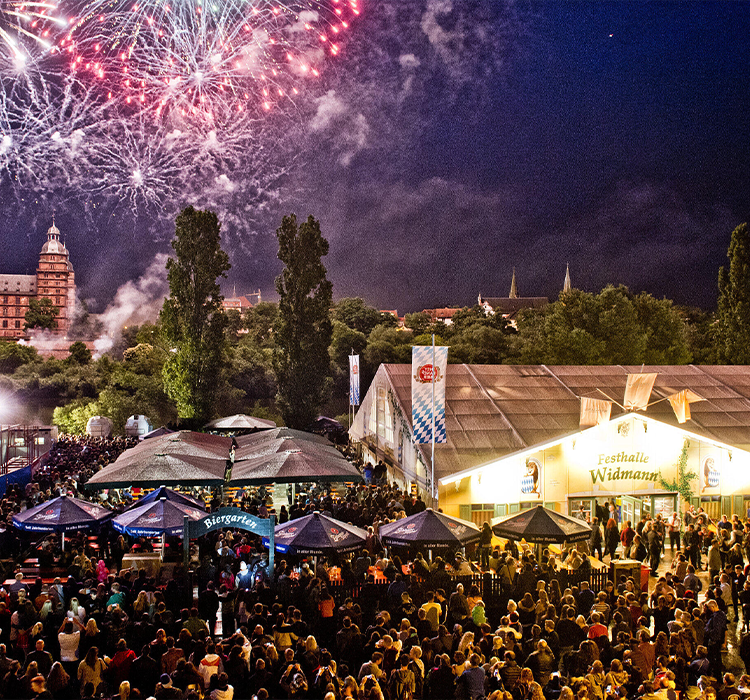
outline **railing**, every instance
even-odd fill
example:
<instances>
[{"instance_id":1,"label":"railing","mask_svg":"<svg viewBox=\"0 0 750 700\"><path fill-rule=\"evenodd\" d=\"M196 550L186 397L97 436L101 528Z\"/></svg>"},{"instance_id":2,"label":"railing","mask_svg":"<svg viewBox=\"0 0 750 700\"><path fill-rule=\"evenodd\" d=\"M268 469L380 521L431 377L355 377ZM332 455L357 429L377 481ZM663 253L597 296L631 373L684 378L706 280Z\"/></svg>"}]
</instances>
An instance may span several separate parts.
<instances>
[{"instance_id":1,"label":"railing","mask_svg":"<svg viewBox=\"0 0 750 700\"><path fill-rule=\"evenodd\" d=\"M341 605L347 597L351 597L355 603L365 600L374 601L385 601L390 581L368 582L360 582L348 583L339 578L330 583L328 588L337 605ZM488 573L452 577L453 586L461 582L467 592L474 583L479 587L488 610L504 601L508 598L507 594L503 596L500 577ZM581 581L586 580L594 591L604 590L607 581L611 580L609 568L602 568L585 572L560 570L557 577L562 590L568 587L579 585Z\"/></svg>"}]
</instances>

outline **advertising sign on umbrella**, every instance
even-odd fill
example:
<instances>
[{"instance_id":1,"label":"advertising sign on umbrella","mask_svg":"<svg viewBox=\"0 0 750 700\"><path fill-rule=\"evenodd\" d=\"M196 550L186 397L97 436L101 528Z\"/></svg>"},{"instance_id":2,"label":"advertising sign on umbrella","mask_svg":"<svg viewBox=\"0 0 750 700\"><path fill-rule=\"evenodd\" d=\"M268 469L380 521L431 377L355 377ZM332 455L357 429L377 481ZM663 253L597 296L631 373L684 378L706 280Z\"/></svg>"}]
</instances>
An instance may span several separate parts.
<instances>
[{"instance_id":1,"label":"advertising sign on umbrella","mask_svg":"<svg viewBox=\"0 0 750 700\"><path fill-rule=\"evenodd\" d=\"M121 532L138 537L155 537L165 535L181 535L185 516L192 520L199 520L206 516L205 511L194 505L171 501L164 497L137 505L114 518L112 522L115 529Z\"/></svg>"},{"instance_id":2,"label":"advertising sign on umbrella","mask_svg":"<svg viewBox=\"0 0 750 700\"><path fill-rule=\"evenodd\" d=\"M380 527L379 535L382 542L388 546L417 547L423 547L429 549L456 549L479 541L481 533L479 529L475 524L428 508L428 509L391 523L386 523Z\"/></svg>"},{"instance_id":3,"label":"advertising sign on umbrella","mask_svg":"<svg viewBox=\"0 0 750 700\"><path fill-rule=\"evenodd\" d=\"M275 530L275 550L284 553L306 555L319 555L334 552L345 553L357 550L364 546L367 536L367 532L359 527L333 519L316 511L311 514L277 526ZM264 544L268 546L267 542L264 538Z\"/></svg>"},{"instance_id":4,"label":"advertising sign on umbrella","mask_svg":"<svg viewBox=\"0 0 750 700\"><path fill-rule=\"evenodd\" d=\"M95 527L108 520L113 516L112 512L102 507L90 502L63 495L13 516L13 525L22 531L35 532L62 532L64 548L64 533L70 531L76 531Z\"/></svg>"}]
</instances>

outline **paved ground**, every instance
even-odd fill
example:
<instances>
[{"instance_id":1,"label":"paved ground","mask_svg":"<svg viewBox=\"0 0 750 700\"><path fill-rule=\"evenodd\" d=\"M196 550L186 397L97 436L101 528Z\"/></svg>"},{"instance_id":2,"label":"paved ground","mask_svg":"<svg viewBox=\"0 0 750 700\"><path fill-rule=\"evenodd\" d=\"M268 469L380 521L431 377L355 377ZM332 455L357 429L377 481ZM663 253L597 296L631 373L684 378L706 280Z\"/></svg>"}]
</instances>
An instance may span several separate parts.
<instances>
[{"instance_id":1,"label":"paved ground","mask_svg":"<svg viewBox=\"0 0 750 700\"><path fill-rule=\"evenodd\" d=\"M727 650L723 656L725 671L730 671L738 675L745 672L745 667L739 656L739 647L741 636L742 619L739 626L730 607L729 618L729 623L727 635ZM670 570L673 559L671 551L666 549L656 573L665 573ZM699 602L704 601L704 593L708 586L708 572L700 571L698 575L703 585L702 591L699 595ZM658 577L651 576L649 582L649 594L653 591ZM705 555L702 561L705 565ZM604 561L609 562L609 556Z\"/></svg>"},{"instance_id":2,"label":"paved ground","mask_svg":"<svg viewBox=\"0 0 750 700\"><path fill-rule=\"evenodd\" d=\"M724 656L725 670L738 674L745 672L744 665L738 654L741 627L734 618L734 613L730 610L729 618L730 618L727 637L727 650ZM274 487L273 492L273 499L275 507L278 513L281 505L287 503L286 485L281 484ZM665 573L670 570L673 558L671 551L667 548L656 573ZM708 586L708 575L706 571L697 572L703 584L703 592ZM649 584L649 592L653 591L658 577L650 577ZM701 592L698 600L702 602L704 596ZM609 563L609 557L605 557L605 563Z\"/></svg>"}]
</instances>

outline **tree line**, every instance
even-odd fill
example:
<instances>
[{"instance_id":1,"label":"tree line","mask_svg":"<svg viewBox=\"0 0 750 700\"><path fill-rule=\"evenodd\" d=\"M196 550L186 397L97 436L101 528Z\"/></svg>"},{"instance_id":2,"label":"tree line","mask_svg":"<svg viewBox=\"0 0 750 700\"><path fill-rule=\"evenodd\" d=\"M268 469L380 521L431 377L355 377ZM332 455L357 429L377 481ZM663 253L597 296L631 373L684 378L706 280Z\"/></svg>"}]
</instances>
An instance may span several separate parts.
<instances>
[{"instance_id":1,"label":"tree line","mask_svg":"<svg viewBox=\"0 0 750 700\"><path fill-rule=\"evenodd\" d=\"M716 313L674 305L672 301L610 285L596 293L573 289L540 309L522 309L513 320L486 314L480 306L466 307L454 314L451 325L435 322L424 312L406 314L404 328L392 314L380 312L360 298L345 298L333 303L333 290L323 262L329 246L313 216L300 223L294 216L285 217L276 233L283 270L275 283L280 303L261 302L244 313L222 310L218 280L230 269L229 257L220 248L220 226L215 214L187 208L177 217L173 253L166 267L171 291L156 322L125 329L115 348L95 361L83 342L72 343L67 359L42 359L32 347L0 342L0 390L15 392L20 400L49 400L57 405L54 422L66 430L81 431L90 415L108 415L120 430L130 414L146 414L153 423L198 427L217 414L250 413L304 429L321 412L331 415L347 413L349 354L360 354L362 396L381 363L410 363L412 345L436 344L449 346L449 362L477 364L746 364L750 355L750 233L745 223L732 232L727 266L719 271L719 301Z\"/></svg>"}]
</instances>

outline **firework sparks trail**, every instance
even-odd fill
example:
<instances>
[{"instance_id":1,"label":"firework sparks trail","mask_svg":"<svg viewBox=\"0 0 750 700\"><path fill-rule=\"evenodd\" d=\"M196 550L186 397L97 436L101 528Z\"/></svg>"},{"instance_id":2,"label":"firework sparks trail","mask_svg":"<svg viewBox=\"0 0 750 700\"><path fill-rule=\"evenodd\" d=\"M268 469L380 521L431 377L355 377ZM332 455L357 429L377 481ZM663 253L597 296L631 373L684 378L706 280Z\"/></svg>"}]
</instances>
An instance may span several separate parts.
<instances>
[{"instance_id":1,"label":"firework sparks trail","mask_svg":"<svg viewBox=\"0 0 750 700\"><path fill-rule=\"evenodd\" d=\"M352 20L359 14L357 0L306 0L293 3L264 0L174 0L90 0L79 15L71 19L70 29L57 45L74 72L100 82L109 99L135 107L153 109L160 115L200 116L211 120L248 111L253 114L294 104L305 79L318 77L327 54L335 56L341 51L341 41Z\"/></svg>"},{"instance_id":2,"label":"firework sparks trail","mask_svg":"<svg viewBox=\"0 0 750 700\"><path fill-rule=\"evenodd\" d=\"M215 209L226 225L240 224L239 211L246 207L258 207L271 195L274 185L287 171L289 159L277 157L282 146L280 132L265 120L240 119L219 129L193 125L191 129L155 129L152 121L142 114L136 118L106 121L87 143L85 159L90 201L101 207L121 211L125 208L133 218L145 215L154 220L170 221L184 203Z\"/></svg>"},{"instance_id":3,"label":"firework sparks trail","mask_svg":"<svg viewBox=\"0 0 750 700\"><path fill-rule=\"evenodd\" d=\"M68 79L62 82L53 82L36 73L15 81L2 78L0 93L0 171L19 190L31 191L40 190L54 191L63 196L80 186L87 163L87 141L97 125L101 125L102 109L91 89L74 79Z\"/></svg>"},{"instance_id":4,"label":"firework sparks trail","mask_svg":"<svg viewBox=\"0 0 750 700\"><path fill-rule=\"evenodd\" d=\"M5 59L10 58L17 69L22 70L36 48L44 53L52 49L55 33L66 26L65 22L56 16L57 5L47 0L0 0L0 51Z\"/></svg>"}]
</instances>

